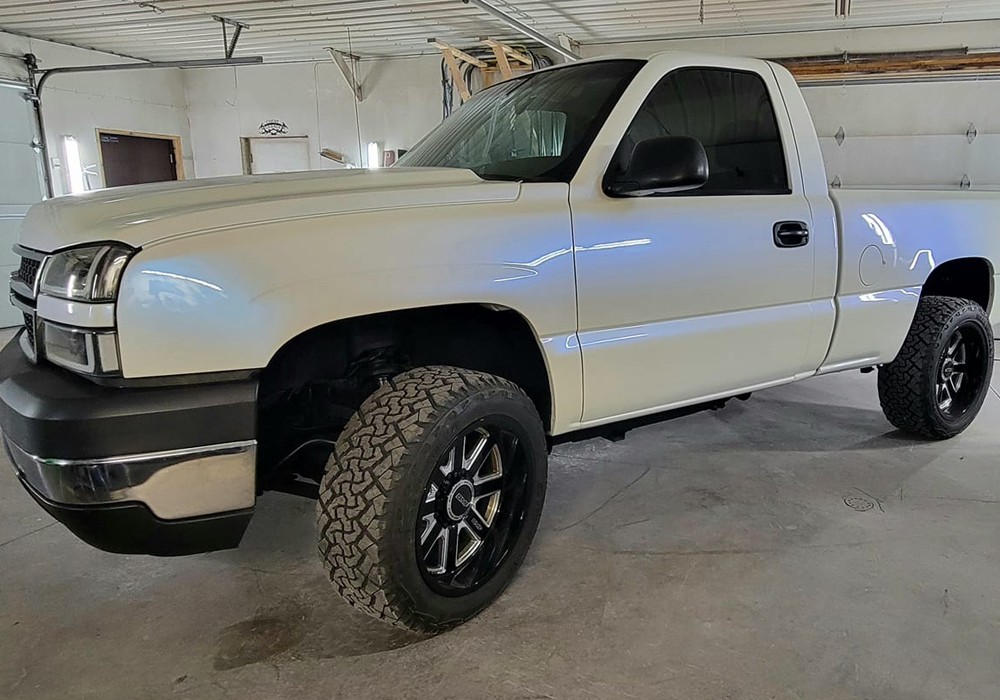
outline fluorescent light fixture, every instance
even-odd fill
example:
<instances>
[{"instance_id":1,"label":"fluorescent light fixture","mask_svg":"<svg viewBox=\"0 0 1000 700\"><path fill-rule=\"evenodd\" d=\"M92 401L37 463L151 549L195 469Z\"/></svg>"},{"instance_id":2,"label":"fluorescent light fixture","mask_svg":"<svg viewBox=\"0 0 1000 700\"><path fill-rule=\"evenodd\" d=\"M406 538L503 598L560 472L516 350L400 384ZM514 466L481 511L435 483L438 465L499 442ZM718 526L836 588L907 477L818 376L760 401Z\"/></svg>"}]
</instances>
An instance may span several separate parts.
<instances>
[{"instance_id":1,"label":"fluorescent light fixture","mask_svg":"<svg viewBox=\"0 0 1000 700\"><path fill-rule=\"evenodd\" d=\"M993 47L969 47L966 49L966 53L971 55L978 54L985 54L1000 53L1000 47L995 46Z\"/></svg>"},{"instance_id":2,"label":"fluorescent light fixture","mask_svg":"<svg viewBox=\"0 0 1000 700\"><path fill-rule=\"evenodd\" d=\"M381 154L379 144L376 142L369 142L367 145L367 160L368 168L376 169L381 167L380 158Z\"/></svg>"},{"instance_id":3,"label":"fluorescent light fixture","mask_svg":"<svg viewBox=\"0 0 1000 700\"><path fill-rule=\"evenodd\" d=\"M79 149L79 145L74 136L67 135L63 137L63 145L65 164L69 182L70 192L74 194L83 192L87 189L85 184L84 175Z\"/></svg>"}]
</instances>

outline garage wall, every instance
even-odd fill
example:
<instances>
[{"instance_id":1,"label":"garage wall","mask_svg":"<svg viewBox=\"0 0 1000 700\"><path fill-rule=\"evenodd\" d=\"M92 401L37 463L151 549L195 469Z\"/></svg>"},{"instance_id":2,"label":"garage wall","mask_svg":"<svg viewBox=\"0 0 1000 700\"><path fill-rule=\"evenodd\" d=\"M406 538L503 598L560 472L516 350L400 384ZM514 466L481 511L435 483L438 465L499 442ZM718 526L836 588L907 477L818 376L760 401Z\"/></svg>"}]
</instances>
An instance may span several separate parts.
<instances>
[{"instance_id":1,"label":"garage wall","mask_svg":"<svg viewBox=\"0 0 1000 700\"><path fill-rule=\"evenodd\" d=\"M887 185L958 187L966 175L974 189L1000 185L1000 80L808 87L803 90L815 119L831 181L838 177L844 186ZM183 72L198 177L242 173L239 136L256 136L261 121L274 118L288 124L290 135L309 136L312 168L339 167L317 155L322 147L346 153L354 164L359 162L353 98L333 62L238 68L188 70ZM996 46L1000 21L953 24L644 42L582 46L583 56L618 55L643 57L661 50L677 49L773 58L851 52L906 51ZM359 106L363 144L374 139L385 148L408 148L440 121L440 59L432 56L362 63L365 99ZM979 133L971 145L965 135L971 123ZM846 137L839 146L835 137L841 127Z\"/></svg>"},{"instance_id":2,"label":"garage wall","mask_svg":"<svg viewBox=\"0 0 1000 700\"><path fill-rule=\"evenodd\" d=\"M84 166L99 166L98 146L95 129L99 127L180 136L186 174L193 172L190 133L181 71L174 69L152 71L116 72L55 76L47 83L43 93L43 102L50 156L61 159L61 137L68 134L77 137ZM34 53L43 67L104 64L128 61L116 56L8 34L0 32L0 52L17 54ZM18 61L3 58L0 62L0 77L26 79L23 65ZM54 187L57 195L68 192L68 184L61 166L54 169ZM100 176L91 178L94 187L100 187Z\"/></svg>"},{"instance_id":3,"label":"garage wall","mask_svg":"<svg viewBox=\"0 0 1000 700\"><path fill-rule=\"evenodd\" d=\"M308 136L312 169L341 167L318 154L326 148L345 154L353 164L360 164L354 97L334 62L296 63L230 68L182 70L191 130L196 177L209 177L242 173L240 138L258 136L261 122L276 120L288 125L288 136ZM358 106L363 149L369 141L377 141L382 149L409 148L441 120L440 59L432 57L362 62L360 73L364 98Z\"/></svg>"}]
</instances>

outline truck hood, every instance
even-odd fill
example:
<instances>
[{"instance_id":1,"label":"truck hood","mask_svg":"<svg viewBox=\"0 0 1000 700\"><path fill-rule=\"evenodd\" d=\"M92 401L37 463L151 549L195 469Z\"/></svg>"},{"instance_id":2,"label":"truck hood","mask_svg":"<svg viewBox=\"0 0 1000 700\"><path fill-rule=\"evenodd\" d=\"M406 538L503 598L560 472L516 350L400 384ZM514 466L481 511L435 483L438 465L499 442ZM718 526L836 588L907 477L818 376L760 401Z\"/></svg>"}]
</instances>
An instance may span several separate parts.
<instances>
[{"instance_id":1,"label":"truck hood","mask_svg":"<svg viewBox=\"0 0 1000 700\"><path fill-rule=\"evenodd\" d=\"M90 242L119 241L138 248L174 237L249 226L261 223L357 212L451 204L516 200L520 190L519 182L484 181L470 170L442 168L392 168L371 170L356 169L241 176L121 187L50 199L33 206L22 221L19 243L28 248L48 252Z\"/></svg>"}]
</instances>

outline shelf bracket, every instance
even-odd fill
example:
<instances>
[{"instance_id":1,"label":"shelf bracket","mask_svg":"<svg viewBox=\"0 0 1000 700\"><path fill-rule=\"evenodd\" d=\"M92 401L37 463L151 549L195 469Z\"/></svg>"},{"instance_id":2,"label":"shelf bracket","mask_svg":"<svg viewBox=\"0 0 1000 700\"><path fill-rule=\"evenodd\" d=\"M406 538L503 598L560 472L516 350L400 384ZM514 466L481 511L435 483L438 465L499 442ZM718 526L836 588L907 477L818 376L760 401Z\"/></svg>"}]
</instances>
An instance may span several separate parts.
<instances>
[{"instance_id":1,"label":"shelf bracket","mask_svg":"<svg viewBox=\"0 0 1000 700\"><path fill-rule=\"evenodd\" d=\"M361 102L363 99L362 85L358 80L353 66L357 60L357 57L340 51L331 47L323 47L330 53L331 57L338 67L352 92L357 102Z\"/></svg>"}]
</instances>

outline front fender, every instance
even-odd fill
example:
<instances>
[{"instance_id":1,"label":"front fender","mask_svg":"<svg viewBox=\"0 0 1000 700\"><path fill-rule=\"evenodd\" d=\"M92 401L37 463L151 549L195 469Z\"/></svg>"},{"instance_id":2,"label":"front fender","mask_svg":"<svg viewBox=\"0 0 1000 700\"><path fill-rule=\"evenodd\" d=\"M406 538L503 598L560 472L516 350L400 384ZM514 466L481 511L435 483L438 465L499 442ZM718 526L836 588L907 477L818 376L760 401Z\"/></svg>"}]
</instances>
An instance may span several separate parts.
<instances>
[{"instance_id":1,"label":"front fender","mask_svg":"<svg viewBox=\"0 0 1000 700\"><path fill-rule=\"evenodd\" d=\"M523 315L537 332L556 387L580 386L582 369L575 341L576 305L567 186L562 184L526 184L516 201L419 208L410 210L345 214L248 227L174 239L142 249L130 263L124 274L117 310L122 368L126 379L263 368L285 343L307 330L333 321L383 312L447 304L480 303L509 307ZM562 397L571 404L583 401L575 388Z\"/></svg>"}]
</instances>

